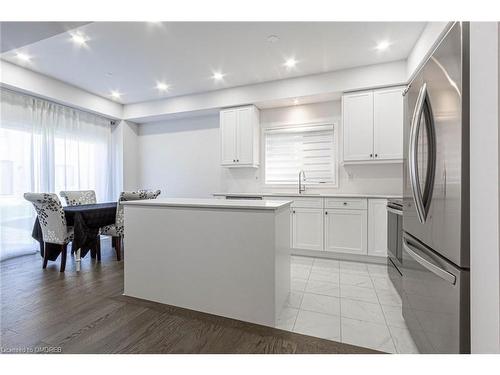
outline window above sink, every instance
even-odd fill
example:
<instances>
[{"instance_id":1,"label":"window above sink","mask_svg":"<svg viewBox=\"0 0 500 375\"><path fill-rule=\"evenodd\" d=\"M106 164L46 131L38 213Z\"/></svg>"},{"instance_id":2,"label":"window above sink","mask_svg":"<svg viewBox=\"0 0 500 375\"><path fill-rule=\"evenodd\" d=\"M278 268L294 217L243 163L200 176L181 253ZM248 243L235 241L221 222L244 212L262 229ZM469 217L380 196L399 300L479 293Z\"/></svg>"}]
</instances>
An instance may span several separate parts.
<instances>
[{"instance_id":1,"label":"window above sink","mask_svg":"<svg viewBox=\"0 0 500 375\"><path fill-rule=\"evenodd\" d=\"M264 185L293 186L298 184L298 174L302 169L305 173L305 186L324 187L338 187L338 166L337 159L338 149L336 137L337 130L334 124L311 124L295 125L264 129Z\"/></svg>"}]
</instances>

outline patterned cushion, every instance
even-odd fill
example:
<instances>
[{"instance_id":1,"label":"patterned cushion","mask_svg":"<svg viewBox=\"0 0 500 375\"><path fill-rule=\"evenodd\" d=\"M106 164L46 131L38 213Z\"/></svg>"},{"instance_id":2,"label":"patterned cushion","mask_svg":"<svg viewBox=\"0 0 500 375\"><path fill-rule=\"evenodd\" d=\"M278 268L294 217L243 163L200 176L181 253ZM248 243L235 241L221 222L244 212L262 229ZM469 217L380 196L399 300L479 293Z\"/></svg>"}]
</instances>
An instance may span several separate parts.
<instances>
[{"instance_id":1,"label":"patterned cushion","mask_svg":"<svg viewBox=\"0 0 500 375\"><path fill-rule=\"evenodd\" d=\"M117 232L115 224L111 224L113 225L108 225L104 227L100 228L100 234L103 235L113 236L115 237L119 236Z\"/></svg>"},{"instance_id":2,"label":"patterned cushion","mask_svg":"<svg viewBox=\"0 0 500 375\"><path fill-rule=\"evenodd\" d=\"M120 202L138 200L155 199L161 194L161 190L139 190L137 191L128 191L121 192L118 202L117 206L116 221L115 225L112 225L101 228L101 234L113 236L117 237L119 236L123 236L124 230L124 209Z\"/></svg>"},{"instance_id":3,"label":"patterned cushion","mask_svg":"<svg viewBox=\"0 0 500 375\"><path fill-rule=\"evenodd\" d=\"M43 241L48 243L61 244L65 244L71 241L73 237L72 228L67 227L65 215L60 201L57 195L52 193L25 193L24 198L33 204L39 220L42 231Z\"/></svg>"},{"instance_id":4,"label":"patterned cushion","mask_svg":"<svg viewBox=\"0 0 500 375\"><path fill-rule=\"evenodd\" d=\"M61 191L60 196L64 198L68 206L80 205L85 204L93 204L97 203L95 191L91 190L82 190L80 191Z\"/></svg>"}]
</instances>

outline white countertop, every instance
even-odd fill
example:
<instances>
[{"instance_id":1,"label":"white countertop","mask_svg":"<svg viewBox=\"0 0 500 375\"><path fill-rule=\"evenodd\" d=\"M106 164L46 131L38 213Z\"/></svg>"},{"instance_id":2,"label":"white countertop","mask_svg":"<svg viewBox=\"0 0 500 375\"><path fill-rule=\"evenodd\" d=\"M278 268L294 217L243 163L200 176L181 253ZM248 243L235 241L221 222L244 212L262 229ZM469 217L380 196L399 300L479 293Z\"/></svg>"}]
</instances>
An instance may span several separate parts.
<instances>
[{"instance_id":1,"label":"white countertop","mask_svg":"<svg viewBox=\"0 0 500 375\"><path fill-rule=\"evenodd\" d=\"M402 198L402 195L394 194L364 194L356 193L348 194L344 193L340 194L330 193L307 193L303 194L282 192L246 192L244 193L214 193L213 196L220 196L243 197L299 197L322 198L368 198L377 199Z\"/></svg>"},{"instance_id":2,"label":"white countertop","mask_svg":"<svg viewBox=\"0 0 500 375\"><path fill-rule=\"evenodd\" d=\"M210 208L227 209L240 209L263 210L275 210L286 207L292 203L291 201L285 201L281 200L277 201L269 200L236 200L206 199L178 198L162 198L158 199L129 201L120 202L122 204L128 206L149 206L172 207Z\"/></svg>"}]
</instances>

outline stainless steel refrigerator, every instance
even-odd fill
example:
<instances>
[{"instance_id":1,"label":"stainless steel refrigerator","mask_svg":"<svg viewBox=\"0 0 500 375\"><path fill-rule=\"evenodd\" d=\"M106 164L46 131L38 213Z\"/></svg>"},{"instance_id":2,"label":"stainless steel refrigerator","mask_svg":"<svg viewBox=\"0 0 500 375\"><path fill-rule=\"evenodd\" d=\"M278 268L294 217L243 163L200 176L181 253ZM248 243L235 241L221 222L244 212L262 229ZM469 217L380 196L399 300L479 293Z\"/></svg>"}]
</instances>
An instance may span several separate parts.
<instances>
[{"instance_id":1,"label":"stainless steel refrigerator","mask_svg":"<svg viewBox=\"0 0 500 375\"><path fill-rule=\"evenodd\" d=\"M412 336L420 351L426 353L470 353L469 229L469 23L454 23L405 91L404 167L403 210L403 272L402 293L403 315Z\"/></svg>"}]
</instances>

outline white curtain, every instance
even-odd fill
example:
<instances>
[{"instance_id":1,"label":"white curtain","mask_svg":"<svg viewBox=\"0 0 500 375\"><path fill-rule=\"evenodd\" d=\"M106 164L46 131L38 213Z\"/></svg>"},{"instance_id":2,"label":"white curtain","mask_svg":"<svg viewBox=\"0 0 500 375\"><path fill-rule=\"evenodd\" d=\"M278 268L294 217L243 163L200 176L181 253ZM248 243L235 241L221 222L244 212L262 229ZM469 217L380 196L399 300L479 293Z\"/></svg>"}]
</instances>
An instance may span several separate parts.
<instances>
[{"instance_id":1,"label":"white curtain","mask_svg":"<svg viewBox=\"0 0 500 375\"><path fill-rule=\"evenodd\" d=\"M31 236L31 232L34 220L34 211L30 204L23 199L23 192L54 192L58 194L62 190L92 189L96 191L98 201L112 201L111 162L111 127L110 120L105 118L33 97L2 89L0 107L0 260L35 252L37 247Z\"/></svg>"}]
</instances>

